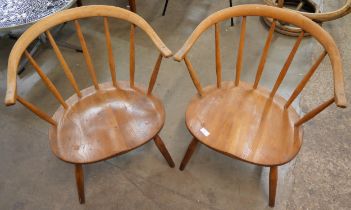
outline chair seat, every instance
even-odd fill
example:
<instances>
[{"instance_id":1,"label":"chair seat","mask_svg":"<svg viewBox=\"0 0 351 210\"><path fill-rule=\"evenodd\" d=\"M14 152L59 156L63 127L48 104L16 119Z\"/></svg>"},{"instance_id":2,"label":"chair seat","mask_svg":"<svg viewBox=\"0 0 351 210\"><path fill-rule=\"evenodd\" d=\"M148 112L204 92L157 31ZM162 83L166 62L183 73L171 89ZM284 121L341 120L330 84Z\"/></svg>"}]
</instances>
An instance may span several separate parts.
<instances>
[{"instance_id":1,"label":"chair seat","mask_svg":"<svg viewBox=\"0 0 351 210\"><path fill-rule=\"evenodd\" d=\"M239 86L235 87L233 82L223 82L221 89L214 86L209 86L204 89L204 97L196 95L189 104L186 114L186 123L189 130L199 141L213 149L229 156L259 165L268 166L281 165L290 161L298 152L302 143L302 129L293 125L298 120L299 116L292 106L284 110L285 99L278 95L270 99L268 90L260 87L254 90L251 85L241 82Z\"/></svg>"},{"instance_id":2,"label":"chair seat","mask_svg":"<svg viewBox=\"0 0 351 210\"><path fill-rule=\"evenodd\" d=\"M81 91L83 97L79 99L75 94L66 101L69 107L66 111L61 107L57 110L53 117L58 123L57 127L51 127L49 133L50 142L53 153L59 158L70 163L91 163L106 159L113 156L127 152L142 145L155 137L161 129L164 123L165 117L163 105L157 98L151 95L146 95L146 91L139 87L129 88L129 82L118 82L118 89L113 87L111 83L99 84L100 90L95 91L94 87L90 87Z\"/></svg>"}]
</instances>

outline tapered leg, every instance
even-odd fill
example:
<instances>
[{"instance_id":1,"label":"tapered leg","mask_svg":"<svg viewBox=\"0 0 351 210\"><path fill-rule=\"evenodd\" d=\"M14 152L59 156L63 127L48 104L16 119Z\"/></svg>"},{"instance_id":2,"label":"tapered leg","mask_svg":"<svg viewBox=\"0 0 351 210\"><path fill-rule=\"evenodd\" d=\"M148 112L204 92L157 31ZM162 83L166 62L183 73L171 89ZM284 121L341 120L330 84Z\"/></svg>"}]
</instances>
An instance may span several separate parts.
<instances>
[{"instance_id":1,"label":"tapered leg","mask_svg":"<svg viewBox=\"0 0 351 210\"><path fill-rule=\"evenodd\" d=\"M167 8L168 4L168 0L165 0L165 4L163 9L162 16L166 16L165 15Z\"/></svg>"},{"instance_id":2,"label":"tapered leg","mask_svg":"<svg viewBox=\"0 0 351 210\"><path fill-rule=\"evenodd\" d=\"M136 5L135 0L129 0L129 2L130 10L135 13L136 13Z\"/></svg>"},{"instance_id":3,"label":"tapered leg","mask_svg":"<svg viewBox=\"0 0 351 210\"><path fill-rule=\"evenodd\" d=\"M84 184L84 178L83 169L81 164L75 164L75 172L77 188L79 199L80 204L84 204L85 202Z\"/></svg>"},{"instance_id":4,"label":"tapered leg","mask_svg":"<svg viewBox=\"0 0 351 210\"><path fill-rule=\"evenodd\" d=\"M194 152L196 147L198 143L198 140L195 138L194 137L192 141L189 145L186 153L185 156L184 156L179 169L182 170L184 170L193 153Z\"/></svg>"},{"instance_id":5,"label":"tapered leg","mask_svg":"<svg viewBox=\"0 0 351 210\"><path fill-rule=\"evenodd\" d=\"M154 141L159 150L162 154L168 163L171 168L173 168L175 165L169 153L162 140L159 136L160 135L156 135L154 139Z\"/></svg>"},{"instance_id":6,"label":"tapered leg","mask_svg":"<svg viewBox=\"0 0 351 210\"><path fill-rule=\"evenodd\" d=\"M270 166L269 181L269 205L270 207L274 207L275 203L276 192L278 176L278 167L276 166L272 166L271 168Z\"/></svg>"},{"instance_id":7,"label":"tapered leg","mask_svg":"<svg viewBox=\"0 0 351 210\"><path fill-rule=\"evenodd\" d=\"M78 7L82 6L82 0L77 0L76 3Z\"/></svg>"}]
</instances>

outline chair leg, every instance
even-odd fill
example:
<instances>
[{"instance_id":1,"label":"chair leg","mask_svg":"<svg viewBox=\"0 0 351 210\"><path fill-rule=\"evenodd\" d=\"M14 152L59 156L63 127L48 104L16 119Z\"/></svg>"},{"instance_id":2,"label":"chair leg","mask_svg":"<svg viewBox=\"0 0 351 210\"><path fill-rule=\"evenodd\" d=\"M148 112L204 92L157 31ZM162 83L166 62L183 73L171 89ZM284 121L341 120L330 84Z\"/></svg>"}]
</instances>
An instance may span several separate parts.
<instances>
[{"instance_id":1,"label":"chair leg","mask_svg":"<svg viewBox=\"0 0 351 210\"><path fill-rule=\"evenodd\" d=\"M135 13L136 13L136 5L135 0L129 0L129 2L130 10Z\"/></svg>"},{"instance_id":2,"label":"chair leg","mask_svg":"<svg viewBox=\"0 0 351 210\"><path fill-rule=\"evenodd\" d=\"M162 16L166 16L165 15L167 8L168 4L168 0L165 0L165 4L163 9Z\"/></svg>"},{"instance_id":3,"label":"chair leg","mask_svg":"<svg viewBox=\"0 0 351 210\"><path fill-rule=\"evenodd\" d=\"M277 186L278 176L278 167L276 166L272 166L271 168L270 166L269 181L269 205L270 207L274 207L275 205L276 190Z\"/></svg>"},{"instance_id":4,"label":"chair leg","mask_svg":"<svg viewBox=\"0 0 351 210\"><path fill-rule=\"evenodd\" d=\"M84 204L85 202L84 184L84 178L83 169L81 164L75 164L75 172L77 188L79 199L80 204Z\"/></svg>"},{"instance_id":5,"label":"chair leg","mask_svg":"<svg viewBox=\"0 0 351 210\"><path fill-rule=\"evenodd\" d=\"M77 0L76 3L78 7L82 6L82 0Z\"/></svg>"},{"instance_id":6,"label":"chair leg","mask_svg":"<svg viewBox=\"0 0 351 210\"><path fill-rule=\"evenodd\" d=\"M179 168L182 172L184 170L192 155L195 150L196 147L198 143L198 140L195 138L194 137L192 141L189 145L186 153L184 156L180 166Z\"/></svg>"},{"instance_id":7,"label":"chair leg","mask_svg":"<svg viewBox=\"0 0 351 210\"><path fill-rule=\"evenodd\" d=\"M231 21L231 26L234 26L234 21L232 16ZM230 6L231 8L233 5L232 0L229 0Z\"/></svg>"},{"instance_id":8,"label":"chair leg","mask_svg":"<svg viewBox=\"0 0 351 210\"><path fill-rule=\"evenodd\" d=\"M167 149L159 135L156 135L154 139L154 141L157 147L164 157L168 163L171 168L173 168L175 165Z\"/></svg>"}]
</instances>

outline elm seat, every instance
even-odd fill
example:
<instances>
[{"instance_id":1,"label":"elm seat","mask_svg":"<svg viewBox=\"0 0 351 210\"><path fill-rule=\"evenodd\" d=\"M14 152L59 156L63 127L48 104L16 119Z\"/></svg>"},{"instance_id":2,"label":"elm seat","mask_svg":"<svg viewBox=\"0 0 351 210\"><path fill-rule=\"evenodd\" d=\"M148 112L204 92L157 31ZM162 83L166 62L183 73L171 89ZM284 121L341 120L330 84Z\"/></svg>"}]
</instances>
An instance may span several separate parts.
<instances>
[{"instance_id":1,"label":"elm seat","mask_svg":"<svg viewBox=\"0 0 351 210\"><path fill-rule=\"evenodd\" d=\"M223 82L221 90L213 86L204 87L204 96L200 97L197 95L193 97L187 109L186 116L186 123L187 127L194 137L207 146L213 149L221 151L225 154L254 164L267 166L276 165L280 165L290 161L298 152L302 143L302 129L298 128L294 129L294 124L299 118L299 116L292 106L284 110L285 99L277 95L272 100L269 96L269 91L260 87L254 90L248 83L241 82L239 86L235 87L233 82Z\"/></svg>"},{"instance_id":2,"label":"elm seat","mask_svg":"<svg viewBox=\"0 0 351 210\"><path fill-rule=\"evenodd\" d=\"M114 87L112 83L108 83L100 84L100 91L95 91L93 86L82 90L83 97L78 100L75 94L66 101L70 108L65 112L62 106L56 112L53 117L58 123L57 129L54 125L51 127L49 133L51 148L55 155L59 158L67 162L74 163L90 163L99 161L134 149L142 145L151 140L156 136L163 126L165 118L164 109L160 100L153 96L148 98L145 90L141 88L130 88L129 83L125 82L119 82L119 88Z\"/></svg>"}]
</instances>

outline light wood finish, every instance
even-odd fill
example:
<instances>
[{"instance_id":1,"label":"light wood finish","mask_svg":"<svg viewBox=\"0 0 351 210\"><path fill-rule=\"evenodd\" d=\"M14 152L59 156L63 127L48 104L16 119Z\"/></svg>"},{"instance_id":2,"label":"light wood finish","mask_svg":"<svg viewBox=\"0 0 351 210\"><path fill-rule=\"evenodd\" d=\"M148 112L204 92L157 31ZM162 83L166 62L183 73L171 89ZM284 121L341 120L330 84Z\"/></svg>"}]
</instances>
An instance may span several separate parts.
<instances>
[{"instance_id":1,"label":"light wood finish","mask_svg":"<svg viewBox=\"0 0 351 210\"><path fill-rule=\"evenodd\" d=\"M253 88L256 89L258 85L261 78L268 54L268 53L273 36L274 31L276 23L275 21L274 21L270 28L268 36L266 40L265 44L260 61L257 71L255 80Z\"/></svg>"},{"instance_id":2,"label":"light wood finish","mask_svg":"<svg viewBox=\"0 0 351 210\"><path fill-rule=\"evenodd\" d=\"M254 91L252 91L252 86L242 81L237 88L229 82L223 82L221 90L210 85L204 89L204 97L194 96L187 109L186 116L186 124L192 135L202 143L224 154L255 164L264 166L281 165L288 162L296 155L300 148L302 141L302 130L294 127L294 123L298 121L300 117L292 107L284 109L285 100L277 94L272 101L268 90L259 87ZM209 134L206 137L206 130Z\"/></svg>"},{"instance_id":3,"label":"light wood finish","mask_svg":"<svg viewBox=\"0 0 351 210\"><path fill-rule=\"evenodd\" d=\"M303 116L300 120L295 123L295 126L299 126L306 122L310 120L315 116L325 109L326 108L335 102L335 98L334 97L323 103L314 109Z\"/></svg>"},{"instance_id":4,"label":"light wood finish","mask_svg":"<svg viewBox=\"0 0 351 210\"><path fill-rule=\"evenodd\" d=\"M236 67L236 73L235 82L235 86L238 86L239 84L241 72L243 56L244 45L245 41L246 23L246 16L243 16L242 21L241 27L240 40L238 50L237 60Z\"/></svg>"},{"instance_id":5,"label":"light wood finish","mask_svg":"<svg viewBox=\"0 0 351 210\"><path fill-rule=\"evenodd\" d=\"M195 150L198 143L198 139L197 141L194 137L189 145L187 150L183 158L183 159L179 168L181 171L184 170L190 159Z\"/></svg>"},{"instance_id":6,"label":"light wood finish","mask_svg":"<svg viewBox=\"0 0 351 210\"><path fill-rule=\"evenodd\" d=\"M83 165L100 161L125 153L153 140L170 167L174 167L174 163L162 140L158 135L164 124L165 118L164 107L160 100L151 93L156 81L162 58L169 57L171 53L162 42L153 30L140 16L123 9L107 6L86 6L59 12L40 21L29 28L16 43L11 52L8 68L8 89L6 101L7 106L14 104L13 97L22 104L41 118L52 125L49 130L49 139L52 152L59 158L64 161L75 165L75 173L80 204L85 202L84 185ZM133 49L135 44L134 30L136 26L148 35L158 49L159 54L147 89L140 85L126 81L117 81L116 74L116 65L114 59L110 32L107 18L117 18L127 21L132 25L131 40ZM16 94L16 75L12 73L17 70L19 61L24 53L47 87L61 104L52 117L42 111L37 107ZM93 85L80 91L70 69L49 30L58 25L70 21L74 22L79 40L82 46L84 56ZM25 49L42 33L46 33L56 55L62 66L67 77L74 88L75 92L72 96L65 100L43 71ZM107 50L108 64L111 75L111 81L99 84L90 54L80 26L78 20L95 16L100 17L103 22L103 28L105 35ZM134 64L134 55L130 57Z\"/></svg>"},{"instance_id":7,"label":"light wood finish","mask_svg":"<svg viewBox=\"0 0 351 210\"><path fill-rule=\"evenodd\" d=\"M276 93L283 80L284 79L287 72L292 62L293 58L294 58L299 46L304 36L304 32L302 31L299 36L294 45L293 48L290 53L279 74L275 84L271 92L270 97L273 97Z\"/></svg>"},{"instance_id":8,"label":"light wood finish","mask_svg":"<svg viewBox=\"0 0 351 210\"><path fill-rule=\"evenodd\" d=\"M189 72L195 86L199 93L192 98L186 112L186 126L194 138L190 144L179 169L183 170L190 159L198 141L212 149L233 158L257 165L270 167L269 205L274 207L278 175L278 166L288 163L297 155L301 147L303 129L301 125L309 120L333 103L340 107L345 107L346 103L341 62L339 53L335 43L328 33L315 23L302 15L281 8L258 5L242 5L222 10L211 15L202 22L197 27L174 57L178 61L184 60L188 67ZM216 84L202 88L193 66L187 56L188 52L203 32L212 26L232 17L244 17L255 16L264 16L275 20L269 31L263 51L259 63L254 84L240 81L240 73L242 65L246 18L243 19L242 27L238 49L237 70L235 82L229 81L223 81L220 85ZM262 74L272 40L275 24L280 22L294 23L303 29L291 50L271 91L262 86L258 85ZM315 71L327 53L329 57L334 75L334 97L301 117L291 104L301 91ZM325 50L299 84L288 101L279 95L277 91L284 79L305 33L309 33L321 43Z\"/></svg>"},{"instance_id":9,"label":"light wood finish","mask_svg":"<svg viewBox=\"0 0 351 210\"><path fill-rule=\"evenodd\" d=\"M59 61L60 62L66 76L70 82L79 98L81 95L80 90L76 81L72 73L72 72L64 58L55 41L52 35L49 30L45 32L50 43Z\"/></svg>"},{"instance_id":10,"label":"light wood finish","mask_svg":"<svg viewBox=\"0 0 351 210\"><path fill-rule=\"evenodd\" d=\"M198 79L198 77L190 61L186 56L184 59L186 65L188 69L188 71L195 86L196 87L199 94L201 97L203 94L202 87Z\"/></svg>"},{"instance_id":11,"label":"light wood finish","mask_svg":"<svg viewBox=\"0 0 351 210\"><path fill-rule=\"evenodd\" d=\"M84 182L84 175L83 168L81 164L75 164L75 173L77 189L78 192L78 196L80 204L84 204L85 202Z\"/></svg>"},{"instance_id":12,"label":"light wood finish","mask_svg":"<svg viewBox=\"0 0 351 210\"><path fill-rule=\"evenodd\" d=\"M327 32L316 23L300 14L295 12L279 8L264 5L250 4L248 5L241 5L221 10L211 15L199 24L178 52L174 56L174 58L177 62L183 60L185 56L194 44L201 34L214 24L228 19L232 17L248 16L262 16L289 23L297 26L303 29L305 33L309 33L313 37L323 46L328 53L331 62L334 80L335 104L340 107L345 107L347 103L346 101L344 88L343 69L340 54L335 42L328 32Z\"/></svg>"},{"instance_id":13,"label":"light wood finish","mask_svg":"<svg viewBox=\"0 0 351 210\"><path fill-rule=\"evenodd\" d=\"M144 90L140 87L130 88L129 82L120 81L118 90L110 83L106 83L100 84L100 90L96 93L93 87L82 90L82 99L72 96L67 101L70 107L66 112L61 107L55 113L53 118L59 123L57 128L52 127L49 132L51 148L55 155L66 162L75 163L91 163L103 160L127 152L140 146L153 139L163 126L165 118L164 113L164 109L161 101L154 97L146 95Z\"/></svg>"},{"instance_id":14,"label":"light wood finish","mask_svg":"<svg viewBox=\"0 0 351 210\"><path fill-rule=\"evenodd\" d=\"M216 65L216 69L217 83L217 87L220 88L221 88L222 78L222 70L221 61L220 44L220 26L217 22L215 25L215 47Z\"/></svg>"},{"instance_id":15,"label":"light wood finish","mask_svg":"<svg viewBox=\"0 0 351 210\"><path fill-rule=\"evenodd\" d=\"M113 53L113 51L111 42L111 38L109 28L108 17L104 17L104 30L106 39L106 43L108 52L108 58L110 70L111 75L112 83L116 88L117 86L116 69L115 61Z\"/></svg>"},{"instance_id":16,"label":"light wood finish","mask_svg":"<svg viewBox=\"0 0 351 210\"><path fill-rule=\"evenodd\" d=\"M130 33L130 86L133 87L134 87L135 71L135 25L131 24Z\"/></svg>"},{"instance_id":17,"label":"light wood finish","mask_svg":"<svg viewBox=\"0 0 351 210\"><path fill-rule=\"evenodd\" d=\"M148 91L148 92L146 93L151 94L153 89L156 82L156 81L160 67L162 60L163 57L161 53L160 53L157 60L152 73L149 84Z\"/></svg>"},{"instance_id":18,"label":"light wood finish","mask_svg":"<svg viewBox=\"0 0 351 210\"><path fill-rule=\"evenodd\" d=\"M288 100L284 107L286 108L290 106L292 102L293 102L303 89L309 80L317 69L319 65L323 60L327 54L326 50L325 52L324 50L322 53L314 64L309 71L305 76L303 79L298 85Z\"/></svg>"},{"instance_id":19,"label":"light wood finish","mask_svg":"<svg viewBox=\"0 0 351 210\"><path fill-rule=\"evenodd\" d=\"M78 38L82 48L83 53L90 76L92 80L94 86L96 90L99 90L99 87L96 75L95 69L93 65L89 51L85 40L79 23L78 20L74 20L74 22Z\"/></svg>"},{"instance_id":20,"label":"light wood finish","mask_svg":"<svg viewBox=\"0 0 351 210\"><path fill-rule=\"evenodd\" d=\"M171 157L162 140L159 135L156 135L154 139L155 144L161 153L164 157L167 162L172 169L173 167L174 169L175 165Z\"/></svg>"},{"instance_id":21,"label":"light wood finish","mask_svg":"<svg viewBox=\"0 0 351 210\"><path fill-rule=\"evenodd\" d=\"M68 107L63 98L55 86L52 82L45 74L39 66L32 57L28 51L25 51L25 55L28 60L34 68L42 80L55 97L66 110Z\"/></svg>"},{"instance_id":22,"label":"light wood finish","mask_svg":"<svg viewBox=\"0 0 351 210\"><path fill-rule=\"evenodd\" d=\"M277 188L278 176L278 167L276 166L272 166L271 168L270 166L269 179L269 205L270 207L274 207L275 205L276 192Z\"/></svg>"},{"instance_id":23,"label":"light wood finish","mask_svg":"<svg viewBox=\"0 0 351 210\"><path fill-rule=\"evenodd\" d=\"M29 102L17 95L16 98L16 100L20 102L20 103L26 107L34 113L39 117L54 126L57 126L57 123L47 114L31 103Z\"/></svg>"},{"instance_id":24,"label":"light wood finish","mask_svg":"<svg viewBox=\"0 0 351 210\"><path fill-rule=\"evenodd\" d=\"M343 6L335 10L330 12L314 13L302 12L304 11L297 11L301 14L317 22L323 22L335 20L344 16L348 15L351 11L351 0L344 0L344 2L345 2ZM275 6L274 0L264 0L266 4L271 6ZM292 9L286 8L284 8L290 10ZM281 2L284 3L284 1Z\"/></svg>"},{"instance_id":25,"label":"light wood finish","mask_svg":"<svg viewBox=\"0 0 351 210\"><path fill-rule=\"evenodd\" d=\"M139 28L146 33L164 57L169 57L173 54L165 45L148 23L142 18L136 14L124 9L112 6L98 5L92 6L85 6L66 10L56 13L52 16L49 16L41 20L26 30L16 43L11 52L9 58L8 66L7 83L8 81L5 103L8 105L14 104L16 100L16 83L17 69L20 59L20 57L24 52L29 44L41 34L53 27L66 22L91 17L106 17L115 18L127 21L134 24Z\"/></svg>"}]
</instances>

